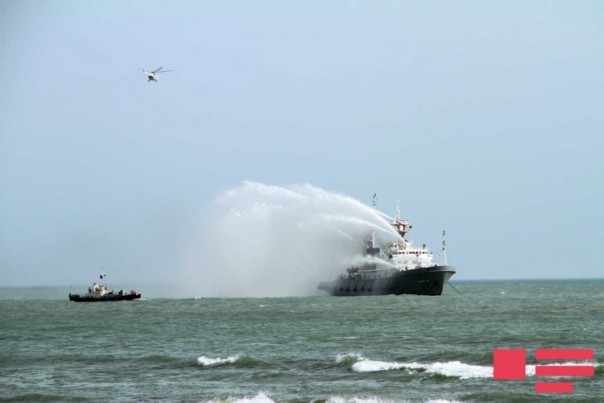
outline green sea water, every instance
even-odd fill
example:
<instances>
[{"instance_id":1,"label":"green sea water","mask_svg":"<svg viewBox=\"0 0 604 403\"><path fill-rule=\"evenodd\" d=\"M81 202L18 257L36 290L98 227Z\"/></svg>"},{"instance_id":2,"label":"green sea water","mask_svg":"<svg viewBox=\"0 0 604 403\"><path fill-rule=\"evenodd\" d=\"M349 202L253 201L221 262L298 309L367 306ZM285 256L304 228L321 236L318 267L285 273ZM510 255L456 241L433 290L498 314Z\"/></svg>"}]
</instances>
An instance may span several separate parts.
<instances>
[{"instance_id":1,"label":"green sea water","mask_svg":"<svg viewBox=\"0 0 604 403\"><path fill-rule=\"evenodd\" d=\"M255 298L237 299L157 299L142 290L143 300L131 302L77 303L67 301L68 288L0 288L0 399L10 401L151 401L308 402L312 401L347 402L474 402L547 401L604 402L604 280L453 282L460 294L448 287L441 297L420 296ZM537 395L534 390L535 382L545 379L534 376L534 351L538 348L586 348L594 350L595 377L571 378L575 392L570 395ZM528 378L523 381L496 381L492 375L492 350L496 348L526 348Z\"/></svg>"}]
</instances>

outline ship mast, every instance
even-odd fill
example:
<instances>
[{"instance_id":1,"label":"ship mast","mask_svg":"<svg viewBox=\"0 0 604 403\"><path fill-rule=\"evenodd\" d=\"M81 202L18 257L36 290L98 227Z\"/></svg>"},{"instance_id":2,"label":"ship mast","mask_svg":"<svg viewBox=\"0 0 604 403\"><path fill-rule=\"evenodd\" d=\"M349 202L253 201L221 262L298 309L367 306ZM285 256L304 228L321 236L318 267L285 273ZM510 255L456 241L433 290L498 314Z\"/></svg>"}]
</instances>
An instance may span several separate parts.
<instances>
[{"instance_id":1,"label":"ship mast","mask_svg":"<svg viewBox=\"0 0 604 403\"><path fill-rule=\"evenodd\" d=\"M400 201L401 200L397 199L396 210L396 216L394 221L392 224L395 228L398 234L404 239L405 235L411 227L407 221L403 220L400 219Z\"/></svg>"},{"instance_id":2,"label":"ship mast","mask_svg":"<svg viewBox=\"0 0 604 403\"><path fill-rule=\"evenodd\" d=\"M442 252L443 265L447 265L446 245L445 236L445 230L443 230L442 237L442 245L441 254Z\"/></svg>"},{"instance_id":3,"label":"ship mast","mask_svg":"<svg viewBox=\"0 0 604 403\"><path fill-rule=\"evenodd\" d=\"M372 255L373 256L378 255L380 251L379 247L376 247L375 236L375 230L373 230L372 229L370 238L367 240L365 253L368 255ZM372 200L372 207L377 210L377 193L374 193Z\"/></svg>"}]
</instances>

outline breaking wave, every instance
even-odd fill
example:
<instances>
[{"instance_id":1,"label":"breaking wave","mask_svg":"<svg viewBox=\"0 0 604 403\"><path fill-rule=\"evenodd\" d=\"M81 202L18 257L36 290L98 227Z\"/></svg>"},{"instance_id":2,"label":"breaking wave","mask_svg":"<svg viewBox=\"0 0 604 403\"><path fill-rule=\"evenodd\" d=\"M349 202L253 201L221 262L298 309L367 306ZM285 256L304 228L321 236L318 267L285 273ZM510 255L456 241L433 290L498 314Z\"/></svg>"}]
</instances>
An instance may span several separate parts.
<instances>
[{"instance_id":1,"label":"breaking wave","mask_svg":"<svg viewBox=\"0 0 604 403\"><path fill-rule=\"evenodd\" d=\"M424 372L430 374L439 375L447 377L454 377L462 379L479 378L490 378L493 374L493 368L489 366L472 365L456 361L429 363L405 362L387 362L364 359L354 363L350 369L355 372L375 372L395 370L406 370L411 373Z\"/></svg>"},{"instance_id":2,"label":"breaking wave","mask_svg":"<svg viewBox=\"0 0 604 403\"><path fill-rule=\"evenodd\" d=\"M232 364L236 362L240 359L239 355L232 356L225 358L219 358L221 357L214 358L203 355L203 356L198 357L197 362L200 365L204 367L211 367L218 366L226 364Z\"/></svg>"},{"instance_id":3,"label":"breaking wave","mask_svg":"<svg viewBox=\"0 0 604 403\"><path fill-rule=\"evenodd\" d=\"M264 392L259 392L256 396L252 397L229 397L225 399L216 399L210 400L206 403L275 403L275 401L268 397L268 395Z\"/></svg>"},{"instance_id":4,"label":"breaking wave","mask_svg":"<svg viewBox=\"0 0 604 403\"><path fill-rule=\"evenodd\" d=\"M229 356L225 358L202 355L196 359L196 365L206 368L211 368L223 366L228 365L232 365L239 368L266 368L269 364L264 362L247 356L235 355Z\"/></svg>"},{"instance_id":5,"label":"breaking wave","mask_svg":"<svg viewBox=\"0 0 604 403\"><path fill-rule=\"evenodd\" d=\"M397 400L383 399L375 397L350 397L332 396L325 400L320 400L315 402L334 403L398 403L407 402L404 400ZM267 392L259 392L256 396L250 397L229 397L225 399L214 399L207 402L208 403L275 403L275 400L271 399ZM459 403L461 402L439 399L434 400L426 400L425 403Z\"/></svg>"},{"instance_id":6,"label":"breaking wave","mask_svg":"<svg viewBox=\"0 0 604 403\"><path fill-rule=\"evenodd\" d=\"M361 398L357 397L347 398L337 396L331 397L324 402L327 403L395 403L408 402L404 400L398 400L382 399L374 397L368 397ZM461 402L439 399L434 400L426 400L425 403L459 403Z\"/></svg>"},{"instance_id":7,"label":"breaking wave","mask_svg":"<svg viewBox=\"0 0 604 403\"><path fill-rule=\"evenodd\" d=\"M429 374L451 377L462 379L489 378L493 376L493 366L476 365L455 361L427 363L384 361L371 360L364 357L357 353L351 353L336 356L336 363L340 365L345 365L355 372L376 372L396 370L405 370L411 373L423 372ZM548 366L593 364L596 375L597 374L604 372L603 366L599 363L583 362L562 362L558 363L546 364ZM526 365L526 376L535 376L535 365Z\"/></svg>"}]
</instances>

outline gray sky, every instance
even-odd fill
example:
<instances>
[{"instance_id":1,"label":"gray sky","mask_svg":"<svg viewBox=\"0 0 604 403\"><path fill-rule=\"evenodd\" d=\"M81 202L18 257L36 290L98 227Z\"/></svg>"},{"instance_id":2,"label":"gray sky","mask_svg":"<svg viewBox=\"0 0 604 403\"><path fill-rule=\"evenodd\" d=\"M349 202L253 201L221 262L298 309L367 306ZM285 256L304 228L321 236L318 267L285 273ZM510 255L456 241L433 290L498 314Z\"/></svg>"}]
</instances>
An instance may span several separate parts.
<instances>
[{"instance_id":1,"label":"gray sky","mask_svg":"<svg viewBox=\"0 0 604 403\"><path fill-rule=\"evenodd\" d=\"M438 249L441 231L446 228L449 262L458 268L457 279L602 277L601 253L604 197L604 112L604 3L597 1L404 2L378 1L209 1L25 1L3 0L0 9L0 286L78 284L90 282L103 266L118 282L171 281L181 273L183 249L195 248L189 235L205 229L200 216L223 193L250 181L283 188L304 183L368 203L377 191L379 208L392 216L399 198L403 217L414 223L414 240ZM161 66L174 71L149 84L139 68L153 69Z\"/></svg>"}]
</instances>

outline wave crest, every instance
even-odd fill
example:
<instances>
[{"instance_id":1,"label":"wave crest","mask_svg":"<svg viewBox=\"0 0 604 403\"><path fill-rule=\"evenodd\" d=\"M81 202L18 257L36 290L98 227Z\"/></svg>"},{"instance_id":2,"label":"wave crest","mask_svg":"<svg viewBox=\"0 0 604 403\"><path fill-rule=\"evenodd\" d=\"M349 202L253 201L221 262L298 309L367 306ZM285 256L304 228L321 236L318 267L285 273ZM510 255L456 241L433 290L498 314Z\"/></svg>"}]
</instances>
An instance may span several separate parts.
<instances>
[{"instance_id":1,"label":"wave crest","mask_svg":"<svg viewBox=\"0 0 604 403\"><path fill-rule=\"evenodd\" d=\"M208 401L207 403L275 403L275 401L268 397L268 395L264 392L259 392L256 396L252 397L229 397L226 399L216 399Z\"/></svg>"},{"instance_id":2,"label":"wave crest","mask_svg":"<svg viewBox=\"0 0 604 403\"><path fill-rule=\"evenodd\" d=\"M359 361L366 360L366 359L359 354L357 353L350 353L346 354L338 354L336 357L336 364L344 366L351 366L357 362Z\"/></svg>"},{"instance_id":3,"label":"wave crest","mask_svg":"<svg viewBox=\"0 0 604 403\"><path fill-rule=\"evenodd\" d=\"M490 378L493 374L493 367L467 364L459 361L440 362L430 363L405 362L369 360L357 354L349 354L347 355L338 355L336 359L336 363L349 363L351 371L358 372L377 372L395 370L406 370L413 373L417 372L421 372L448 377L454 377L462 379L479 378Z\"/></svg>"},{"instance_id":4,"label":"wave crest","mask_svg":"<svg viewBox=\"0 0 604 403\"><path fill-rule=\"evenodd\" d=\"M209 367L222 365L227 364L233 364L239 360L239 355L231 356L224 358L216 357L218 358L209 357L204 355L197 358L197 363L204 367Z\"/></svg>"}]
</instances>

